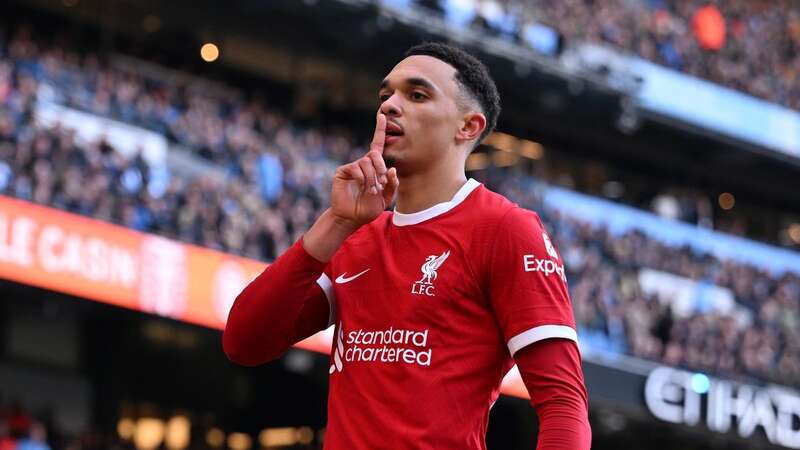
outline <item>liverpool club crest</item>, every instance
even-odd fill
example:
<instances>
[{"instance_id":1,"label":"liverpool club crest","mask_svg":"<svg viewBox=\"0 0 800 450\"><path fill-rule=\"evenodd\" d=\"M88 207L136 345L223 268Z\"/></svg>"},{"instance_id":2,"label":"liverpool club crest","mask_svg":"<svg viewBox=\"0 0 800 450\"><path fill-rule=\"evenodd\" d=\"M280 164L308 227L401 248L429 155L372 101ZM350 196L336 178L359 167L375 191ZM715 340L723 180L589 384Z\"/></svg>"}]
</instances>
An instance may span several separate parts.
<instances>
[{"instance_id":1,"label":"liverpool club crest","mask_svg":"<svg viewBox=\"0 0 800 450\"><path fill-rule=\"evenodd\" d=\"M451 251L447 250L440 255L430 255L422 265L420 269L422 273L422 278L413 284L411 293L414 294L430 296L435 296L434 286L434 282L438 276L437 271L449 256Z\"/></svg>"}]
</instances>

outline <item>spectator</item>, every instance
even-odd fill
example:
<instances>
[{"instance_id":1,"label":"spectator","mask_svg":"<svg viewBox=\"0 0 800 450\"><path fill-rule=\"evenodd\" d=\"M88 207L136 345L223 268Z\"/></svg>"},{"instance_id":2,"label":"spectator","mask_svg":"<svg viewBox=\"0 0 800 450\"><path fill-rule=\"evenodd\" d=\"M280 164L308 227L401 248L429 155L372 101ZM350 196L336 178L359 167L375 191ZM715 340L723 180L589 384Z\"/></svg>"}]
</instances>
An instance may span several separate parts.
<instances>
[{"instance_id":1,"label":"spectator","mask_svg":"<svg viewBox=\"0 0 800 450\"><path fill-rule=\"evenodd\" d=\"M800 7L793 1L734 0L710 3L705 0L645 1L612 0L601 2L570 0L555 2L544 0L506 0L510 4L522 5L522 10L518 14L555 26L570 46L588 42L607 44L677 70L795 109L800 109Z\"/></svg>"},{"instance_id":2,"label":"spectator","mask_svg":"<svg viewBox=\"0 0 800 450\"><path fill-rule=\"evenodd\" d=\"M10 435L8 424L6 422L0 421L0 450L17 450L17 442L15 438Z\"/></svg>"},{"instance_id":3,"label":"spectator","mask_svg":"<svg viewBox=\"0 0 800 450\"><path fill-rule=\"evenodd\" d=\"M32 425L32 420L19 401L13 401L10 406L6 421L9 431L10 436L15 439L18 440L29 433Z\"/></svg>"},{"instance_id":4,"label":"spectator","mask_svg":"<svg viewBox=\"0 0 800 450\"><path fill-rule=\"evenodd\" d=\"M251 101L234 89L199 79L161 80L140 75L132 68L109 67L90 55L82 59L56 48L45 48L34 42L29 31L20 30L9 45L8 59L0 58L0 82L8 80L0 110L0 190L5 194L215 249L271 261L301 236L327 202L329 181L335 166L360 154L362 147L345 131L330 132L299 127L261 102ZM671 247L634 230L618 235L571 217L568 213L540 208L543 186L530 178L487 169L482 180L525 208L537 210L554 235L565 261L580 332L589 335L605 349L728 376L753 376L797 385L800 366L799 332L800 316L800 277L793 272L778 277L750 265L696 253L688 247ZM182 176L151 170L140 156L124 157L103 139L86 142L67 129L37 120L35 101L54 101L163 132L178 144L222 168L226 178ZM583 37L626 44L635 28L654 43L674 38L675 49L685 50L674 12L664 11L654 16L654 23L639 24L615 3L594 3L600 21L589 21L588 5L578 0L568 0L543 6L543 10L566 15L565 26L587 22ZM746 328L735 316L704 308L679 316L671 305L643 292L638 275L645 268L728 289L738 305L752 315L752 324ZM709 201L689 191L665 191L670 216L698 223L708 220ZM17 411L9 421L19 437L27 434L32 420ZM484 3L481 13L498 19L512 9L493 1ZM692 2L677 1L676 11L686 12Z\"/></svg>"},{"instance_id":5,"label":"spectator","mask_svg":"<svg viewBox=\"0 0 800 450\"><path fill-rule=\"evenodd\" d=\"M29 436L21 439L17 442L16 450L50 450L47 440L46 430L43 424L37 422L33 422L30 427Z\"/></svg>"}]
</instances>

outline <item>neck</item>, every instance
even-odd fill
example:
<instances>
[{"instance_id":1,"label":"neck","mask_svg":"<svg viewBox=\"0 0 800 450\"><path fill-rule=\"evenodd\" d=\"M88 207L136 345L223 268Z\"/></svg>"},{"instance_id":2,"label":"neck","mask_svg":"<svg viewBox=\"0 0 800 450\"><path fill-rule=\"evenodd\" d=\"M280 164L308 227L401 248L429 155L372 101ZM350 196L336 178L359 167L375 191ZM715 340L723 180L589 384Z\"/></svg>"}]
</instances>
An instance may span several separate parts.
<instances>
[{"instance_id":1,"label":"neck","mask_svg":"<svg viewBox=\"0 0 800 450\"><path fill-rule=\"evenodd\" d=\"M396 206L396 211L406 214L419 212L440 203L450 201L467 180L463 170L456 171L431 171L427 173L417 173L403 177L400 181Z\"/></svg>"}]
</instances>

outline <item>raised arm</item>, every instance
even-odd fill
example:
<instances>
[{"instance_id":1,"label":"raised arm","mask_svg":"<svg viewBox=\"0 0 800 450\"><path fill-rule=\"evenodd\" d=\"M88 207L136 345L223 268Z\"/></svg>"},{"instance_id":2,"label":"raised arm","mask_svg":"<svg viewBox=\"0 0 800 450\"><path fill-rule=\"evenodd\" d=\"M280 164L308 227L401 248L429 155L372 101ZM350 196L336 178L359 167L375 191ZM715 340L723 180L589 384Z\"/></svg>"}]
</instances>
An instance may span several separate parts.
<instances>
[{"instance_id":1,"label":"raised arm","mask_svg":"<svg viewBox=\"0 0 800 450\"><path fill-rule=\"evenodd\" d=\"M379 113L373 140L368 153L356 161L337 168L331 191L331 207L322 214L307 233L254 280L238 295L231 309L223 335L223 348L230 361L249 366L259 365L279 357L293 344L325 328L333 315L327 299L331 292L330 280L321 276L327 264L349 236L362 226L378 217L394 199L399 183L395 168L387 170L382 157L386 124L386 117Z\"/></svg>"},{"instance_id":2,"label":"raised arm","mask_svg":"<svg viewBox=\"0 0 800 450\"><path fill-rule=\"evenodd\" d=\"M223 348L229 360L242 365L253 366L265 363L279 357L293 344L326 327L329 322L330 311L326 293L317 282L326 264L313 258L303 247L302 238L269 266L238 295L230 311L223 335Z\"/></svg>"}]
</instances>

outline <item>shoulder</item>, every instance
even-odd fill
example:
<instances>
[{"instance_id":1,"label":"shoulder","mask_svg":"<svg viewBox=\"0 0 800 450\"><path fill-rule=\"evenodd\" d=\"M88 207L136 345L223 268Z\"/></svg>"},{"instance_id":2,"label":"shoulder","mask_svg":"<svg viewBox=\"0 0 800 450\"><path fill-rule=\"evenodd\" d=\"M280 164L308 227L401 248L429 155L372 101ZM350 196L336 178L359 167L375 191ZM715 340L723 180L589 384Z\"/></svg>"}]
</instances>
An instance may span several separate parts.
<instances>
[{"instance_id":1,"label":"shoulder","mask_svg":"<svg viewBox=\"0 0 800 450\"><path fill-rule=\"evenodd\" d=\"M491 226L495 232L522 230L543 230L543 225L538 214L535 212L521 207L500 194L492 191L483 185L476 193L476 209L482 217L482 221Z\"/></svg>"},{"instance_id":2,"label":"shoulder","mask_svg":"<svg viewBox=\"0 0 800 450\"><path fill-rule=\"evenodd\" d=\"M507 212L497 226L495 234L496 238L493 247L494 252L500 254L506 253L534 255L539 258L548 256L556 261L560 259L559 255L542 221L536 212L518 207L514 207Z\"/></svg>"},{"instance_id":3,"label":"shoulder","mask_svg":"<svg viewBox=\"0 0 800 450\"><path fill-rule=\"evenodd\" d=\"M543 252L545 247L542 223L537 213L523 208L501 195L482 186L475 193L474 203L465 209L469 215L471 225L465 238L476 262L475 271L485 275L497 270L499 259L505 264L516 264L524 254L538 254Z\"/></svg>"},{"instance_id":4,"label":"shoulder","mask_svg":"<svg viewBox=\"0 0 800 450\"><path fill-rule=\"evenodd\" d=\"M497 225L499 231L528 233L532 232L541 233L545 231L544 226L538 214L534 211L515 206L514 208L507 210Z\"/></svg>"},{"instance_id":5,"label":"shoulder","mask_svg":"<svg viewBox=\"0 0 800 450\"><path fill-rule=\"evenodd\" d=\"M498 193L491 190L482 183L475 191L475 198L474 200L477 206L484 212L494 213L495 215L499 214L503 214L514 208L518 208L518 206L501 194Z\"/></svg>"},{"instance_id":6,"label":"shoulder","mask_svg":"<svg viewBox=\"0 0 800 450\"><path fill-rule=\"evenodd\" d=\"M482 187L478 201L482 206L481 213L483 225L491 231L487 239L492 253L498 252L502 248L507 247L511 249L533 248L539 252L544 251L552 255L556 253L542 221L538 214L534 211L523 208L505 197L486 188Z\"/></svg>"},{"instance_id":7,"label":"shoulder","mask_svg":"<svg viewBox=\"0 0 800 450\"><path fill-rule=\"evenodd\" d=\"M473 232L480 233L482 230L493 231L503 219L506 214L519 207L504 196L487 188L482 184L477 187L469 198L466 207L462 209L464 215L468 216L468 222L474 226Z\"/></svg>"}]
</instances>

